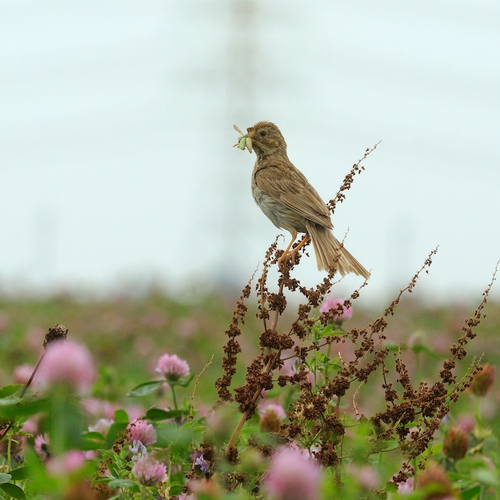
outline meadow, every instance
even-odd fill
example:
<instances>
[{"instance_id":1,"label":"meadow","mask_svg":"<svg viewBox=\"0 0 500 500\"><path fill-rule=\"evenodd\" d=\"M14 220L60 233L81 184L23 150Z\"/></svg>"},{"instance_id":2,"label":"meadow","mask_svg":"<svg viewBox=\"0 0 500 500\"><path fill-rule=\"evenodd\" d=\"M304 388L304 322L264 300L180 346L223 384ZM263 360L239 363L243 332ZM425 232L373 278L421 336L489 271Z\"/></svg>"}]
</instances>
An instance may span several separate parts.
<instances>
[{"instance_id":1,"label":"meadow","mask_svg":"<svg viewBox=\"0 0 500 500\"><path fill-rule=\"evenodd\" d=\"M407 287L383 308L368 310L358 306L356 291L351 297L335 297L334 275L329 275L316 287L307 289L296 280L291 263L282 267L278 283L268 282L268 272L280 253L272 245L261 272L239 293L223 294L201 290L178 297L159 291L94 299L65 295L41 298L3 296L0 300L1 367L0 376L1 453L0 497L46 499L134 498L319 500L332 498L481 499L500 498L499 393L493 378L500 354L496 344L500 305L486 300L489 288L476 304L429 306L410 293L429 266L432 254ZM28 381L43 353L43 358L33 380Z\"/></svg>"}]
</instances>

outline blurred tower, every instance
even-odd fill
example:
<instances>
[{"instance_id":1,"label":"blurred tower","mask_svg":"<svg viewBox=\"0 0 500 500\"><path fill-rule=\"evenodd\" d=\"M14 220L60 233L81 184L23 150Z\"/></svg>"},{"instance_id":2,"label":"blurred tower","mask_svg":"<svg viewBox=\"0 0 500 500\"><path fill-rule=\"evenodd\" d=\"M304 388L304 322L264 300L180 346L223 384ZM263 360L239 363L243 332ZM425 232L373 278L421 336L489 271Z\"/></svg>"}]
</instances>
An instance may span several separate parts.
<instances>
[{"instance_id":1,"label":"blurred tower","mask_svg":"<svg viewBox=\"0 0 500 500\"><path fill-rule=\"evenodd\" d=\"M239 1L229 0L228 5L230 27L228 31L229 36L228 53L228 69L227 80L229 89L227 103L230 116L241 116L241 118L249 117L251 108L256 104L254 99L257 68L257 11L256 0Z\"/></svg>"},{"instance_id":2,"label":"blurred tower","mask_svg":"<svg viewBox=\"0 0 500 500\"><path fill-rule=\"evenodd\" d=\"M226 85L226 109L224 127L230 127L235 124L245 132L255 119L258 46L256 41L258 28L256 0L235 1L227 0L228 16L228 39L225 81ZM248 215L252 207L242 201L250 198L250 173L255 158L247 158L249 169L243 173L233 166L236 151L229 149L223 165L224 191L224 201L221 234L223 241L223 268L218 276L223 286L240 288L243 264L247 262L244 251L249 247L251 233L250 226L252 222ZM234 130L234 143L239 135Z\"/></svg>"}]
</instances>

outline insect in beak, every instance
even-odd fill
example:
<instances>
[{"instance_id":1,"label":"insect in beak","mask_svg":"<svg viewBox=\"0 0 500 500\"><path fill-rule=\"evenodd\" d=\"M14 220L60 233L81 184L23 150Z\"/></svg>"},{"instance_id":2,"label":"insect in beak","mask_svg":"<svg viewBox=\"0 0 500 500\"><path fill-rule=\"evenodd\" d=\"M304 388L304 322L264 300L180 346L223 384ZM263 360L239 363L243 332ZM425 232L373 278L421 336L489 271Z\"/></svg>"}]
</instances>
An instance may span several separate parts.
<instances>
[{"instance_id":1,"label":"insect in beak","mask_svg":"<svg viewBox=\"0 0 500 500\"><path fill-rule=\"evenodd\" d=\"M233 125L233 127L237 132L241 134L242 137L240 137L237 144L233 145L233 147L239 147L239 149L244 150L246 146L250 154L253 151L252 146L252 141L250 137L242 132L236 125Z\"/></svg>"}]
</instances>

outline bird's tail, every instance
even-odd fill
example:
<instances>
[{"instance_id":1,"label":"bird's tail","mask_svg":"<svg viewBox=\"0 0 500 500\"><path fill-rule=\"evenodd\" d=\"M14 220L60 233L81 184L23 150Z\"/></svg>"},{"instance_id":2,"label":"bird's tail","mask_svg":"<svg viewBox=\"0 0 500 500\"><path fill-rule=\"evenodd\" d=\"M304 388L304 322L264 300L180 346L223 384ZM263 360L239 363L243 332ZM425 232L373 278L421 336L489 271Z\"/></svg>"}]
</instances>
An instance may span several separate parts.
<instances>
[{"instance_id":1,"label":"bird's tail","mask_svg":"<svg viewBox=\"0 0 500 500\"><path fill-rule=\"evenodd\" d=\"M370 273L348 252L341 242L338 241L330 230L318 224L311 222L306 227L313 244L317 260L318 270L330 270L333 266L342 276L349 273L353 273L366 279L370 278Z\"/></svg>"}]
</instances>

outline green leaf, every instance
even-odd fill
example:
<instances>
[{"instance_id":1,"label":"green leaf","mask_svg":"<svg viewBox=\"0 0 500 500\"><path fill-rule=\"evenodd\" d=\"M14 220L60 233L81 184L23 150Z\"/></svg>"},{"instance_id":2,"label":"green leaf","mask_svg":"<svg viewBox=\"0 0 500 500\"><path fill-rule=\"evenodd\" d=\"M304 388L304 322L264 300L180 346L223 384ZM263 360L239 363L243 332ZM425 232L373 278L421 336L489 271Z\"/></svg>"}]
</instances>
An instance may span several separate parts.
<instances>
[{"instance_id":1,"label":"green leaf","mask_svg":"<svg viewBox=\"0 0 500 500\"><path fill-rule=\"evenodd\" d=\"M63 387L59 388L52 395L50 400L51 406L48 412L47 421L47 427L50 439L51 449L58 453L71 449L79 449L81 442L81 436L85 428L81 411L78 400Z\"/></svg>"},{"instance_id":2,"label":"green leaf","mask_svg":"<svg viewBox=\"0 0 500 500\"><path fill-rule=\"evenodd\" d=\"M81 449L84 450L94 450L102 448L105 438L101 433L97 432L86 432L82 434Z\"/></svg>"},{"instance_id":3,"label":"green leaf","mask_svg":"<svg viewBox=\"0 0 500 500\"><path fill-rule=\"evenodd\" d=\"M117 439L119 433L125 430L128 424L124 423L113 423L110 428L106 437L106 440L104 446L107 449L111 449L111 448Z\"/></svg>"},{"instance_id":4,"label":"green leaf","mask_svg":"<svg viewBox=\"0 0 500 500\"><path fill-rule=\"evenodd\" d=\"M166 382L163 380L161 381L152 381L143 383L137 386L128 393L126 397L142 397L150 394L154 392Z\"/></svg>"},{"instance_id":5,"label":"green leaf","mask_svg":"<svg viewBox=\"0 0 500 500\"><path fill-rule=\"evenodd\" d=\"M172 386L179 386L184 387L188 386L194 377L194 373L190 378L185 380L183 379L172 381L173 380L168 380L168 383Z\"/></svg>"},{"instance_id":6,"label":"green leaf","mask_svg":"<svg viewBox=\"0 0 500 500\"><path fill-rule=\"evenodd\" d=\"M134 486L137 484L133 481L124 479L113 479L115 480L111 480L108 484L110 489L121 488L129 488Z\"/></svg>"},{"instance_id":7,"label":"green leaf","mask_svg":"<svg viewBox=\"0 0 500 500\"><path fill-rule=\"evenodd\" d=\"M483 468L471 471L471 475L472 477L484 484L495 486L500 485L500 481L497 473L493 470Z\"/></svg>"},{"instance_id":8,"label":"green leaf","mask_svg":"<svg viewBox=\"0 0 500 500\"><path fill-rule=\"evenodd\" d=\"M10 483L6 483L4 484L0 484L0 488L8 495L13 498L21 500L26 500L26 496L23 490L17 486L14 485Z\"/></svg>"},{"instance_id":9,"label":"green leaf","mask_svg":"<svg viewBox=\"0 0 500 500\"><path fill-rule=\"evenodd\" d=\"M386 488L388 492L394 492L398 491L398 487L394 484L390 482L386 484Z\"/></svg>"},{"instance_id":10,"label":"green leaf","mask_svg":"<svg viewBox=\"0 0 500 500\"><path fill-rule=\"evenodd\" d=\"M181 427L174 423L163 423L157 424L156 430L157 432L157 441L156 446L161 447L171 447L171 452L174 453L182 454L192 442L197 442L203 437L203 429L193 426L191 422L187 422Z\"/></svg>"},{"instance_id":11,"label":"green leaf","mask_svg":"<svg viewBox=\"0 0 500 500\"><path fill-rule=\"evenodd\" d=\"M10 471L10 475L12 476L12 480L16 481L18 480L22 480L30 478L34 473L36 468L28 466L24 466L26 467L21 467Z\"/></svg>"},{"instance_id":12,"label":"green leaf","mask_svg":"<svg viewBox=\"0 0 500 500\"><path fill-rule=\"evenodd\" d=\"M114 412L114 421L117 423L129 423L129 417L126 411L122 409L119 409Z\"/></svg>"},{"instance_id":13,"label":"green leaf","mask_svg":"<svg viewBox=\"0 0 500 500\"><path fill-rule=\"evenodd\" d=\"M317 358L318 356L318 362L320 363L327 364L330 360L330 359L327 355L322 353L318 353Z\"/></svg>"},{"instance_id":14,"label":"green leaf","mask_svg":"<svg viewBox=\"0 0 500 500\"><path fill-rule=\"evenodd\" d=\"M481 485L476 484L472 487L468 489L462 489L460 496L461 500L475 500L479 498L480 498L481 490Z\"/></svg>"},{"instance_id":15,"label":"green leaf","mask_svg":"<svg viewBox=\"0 0 500 500\"><path fill-rule=\"evenodd\" d=\"M414 344L416 345L412 345L410 349L415 353L423 353L427 354L432 357L438 359L444 357L438 353L437 353L435 349L432 349L424 345L420 344Z\"/></svg>"},{"instance_id":16,"label":"green leaf","mask_svg":"<svg viewBox=\"0 0 500 500\"><path fill-rule=\"evenodd\" d=\"M98 441L103 442L105 437L102 433L95 431L91 431L83 433L82 437L90 441Z\"/></svg>"},{"instance_id":17,"label":"green leaf","mask_svg":"<svg viewBox=\"0 0 500 500\"><path fill-rule=\"evenodd\" d=\"M321 333L324 336L329 335L333 330L332 326L330 325L326 325L328 326L324 327Z\"/></svg>"},{"instance_id":18,"label":"green leaf","mask_svg":"<svg viewBox=\"0 0 500 500\"><path fill-rule=\"evenodd\" d=\"M0 388L0 398L4 398L13 394L25 386L22 384L13 384L11 385L7 385Z\"/></svg>"},{"instance_id":19,"label":"green leaf","mask_svg":"<svg viewBox=\"0 0 500 500\"><path fill-rule=\"evenodd\" d=\"M47 398L34 399L28 402L22 400L17 404L10 404L2 405L8 399L6 398L0 400L0 417L10 418L14 418L16 419L21 417L30 416L37 413L45 411L48 409L50 402Z\"/></svg>"},{"instance_id":20,"label":"green leaf","mask_svg":"<svg viewBox=\"0 0 500 500\"><path fill-rule=\"evenodd\" d=\"M438 454L439 452L440 454L443 449L443 444L442 442L438 442L436 445L432 446L431 451L432 451L431 455Z\"/></svg>"},{"instance_id":21,"label":"green leaf","mask_svg":"<svg viewBox=\"0 0 500 500\"><path fill-rule=\"evenodd\" d=\"M4 473L0 473L0 484L7 483L12 479L12 475L10 474Z\"/></svg>"},{"instance_id":22,"label":"green leaf","mask_svg":"<svg viewBox=\"0 0 500 500\"><path fill-rule=\"evenodd\" d=\"M6 396L1 399L0 400L0 406L16 405L17 404L23 400L17 396L11 395L10 396Z\"/></svg>"},{"instance_id":23,"label":"green leaf","mask_svg":"<svg viewBox=\"0 0 500 500\"><path fill-rule=\"evenodd\" d=\"M145 418L146 417L148 420L157 421L172 419L177 418L187 415L189 411L179 410L172 410L168 411L156 408L152 408L147 411Z\"/></svg>"},{"instance_id":24,"label":"green leaf","mask_svg":"<svg viewBox=\"0 0 500 500\"><path fill-rule=\"evenodd\" d=\"M387 344L387 346L389 350L389 352L398 352L401 346L399 343L395 343L390 341Z\"/></svg>"}]
</instances>

